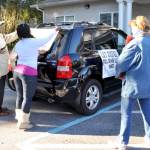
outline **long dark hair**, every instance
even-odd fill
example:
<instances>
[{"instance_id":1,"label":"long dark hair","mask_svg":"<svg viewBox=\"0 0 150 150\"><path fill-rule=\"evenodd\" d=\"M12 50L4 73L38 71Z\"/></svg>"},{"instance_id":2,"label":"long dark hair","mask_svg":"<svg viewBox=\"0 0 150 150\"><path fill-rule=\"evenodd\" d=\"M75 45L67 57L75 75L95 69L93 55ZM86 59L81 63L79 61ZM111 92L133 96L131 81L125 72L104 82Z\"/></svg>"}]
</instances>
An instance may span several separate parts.
<instances>
[{"instance_id":1,"label":"long dark hair","mask_svg":"<svg viewBox=\"0 0 150 150\"><path fill-rule=\"evenodd\" d=\"M18 25L17 30L17 32L19 39L28 38L34 38L31 34L30 28L28 24L25 23L23 24Z\"/></svg>"}]
</instances>

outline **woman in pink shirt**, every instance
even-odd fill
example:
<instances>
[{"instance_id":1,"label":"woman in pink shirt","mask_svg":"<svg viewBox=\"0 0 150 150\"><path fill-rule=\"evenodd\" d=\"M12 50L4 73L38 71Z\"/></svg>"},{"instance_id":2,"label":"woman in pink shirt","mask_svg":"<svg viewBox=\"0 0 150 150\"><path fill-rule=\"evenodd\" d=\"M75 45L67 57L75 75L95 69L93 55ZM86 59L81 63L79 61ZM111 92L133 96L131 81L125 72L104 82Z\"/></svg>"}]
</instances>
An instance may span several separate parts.
<instances>
[{"instance_id":1,"label":"woman in pink shirt","mask_svg":"<svg viewBox=\"0 0 150 150\"><path fill-rule=\"evenodd\" d=\"M39 53L39 48L45 44L50 40L50 36L49 38L38 39L34 38L31 34L30 27L26 24L20 24L17 28L17 33L20 40L17 43L14 48L15 52L17 55L17 65L14 70L14 78L16 89L17 94L16 105L16 117L14 117L18 120L17 127L20 129L28 129L33 127L29 119L30 117L30 110L33 96L34 96L37 84L37 61ZM56 33L56 30L55 30L53 35L57 34ZM50 44L49 47L50 49Z\"/></svg>"}]
</instances>

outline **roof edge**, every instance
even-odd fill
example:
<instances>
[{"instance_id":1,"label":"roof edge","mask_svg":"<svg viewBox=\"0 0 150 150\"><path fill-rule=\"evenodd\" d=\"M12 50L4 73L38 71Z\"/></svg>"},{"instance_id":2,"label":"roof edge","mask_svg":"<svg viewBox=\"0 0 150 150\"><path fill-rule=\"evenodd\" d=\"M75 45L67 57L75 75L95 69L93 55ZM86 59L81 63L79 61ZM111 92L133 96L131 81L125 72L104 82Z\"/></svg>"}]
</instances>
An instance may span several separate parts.
<instances>
[{"instance_id":1,"label":"roof edge","mask_svg":"<svg viewBox=\"0 0 150 150\"><path fill-rule=\"evenodd\" d=\"M91 2L89 3L95 2L100 0L63 0L59 1L60 0L53 2L55 1L48 1L50 2L47 1L35 4L30 6L32 8L37 8L37 4L39 8L43 8L57 6L63 6L73 4L87 3Z\"/></svg>"}]
</instances>

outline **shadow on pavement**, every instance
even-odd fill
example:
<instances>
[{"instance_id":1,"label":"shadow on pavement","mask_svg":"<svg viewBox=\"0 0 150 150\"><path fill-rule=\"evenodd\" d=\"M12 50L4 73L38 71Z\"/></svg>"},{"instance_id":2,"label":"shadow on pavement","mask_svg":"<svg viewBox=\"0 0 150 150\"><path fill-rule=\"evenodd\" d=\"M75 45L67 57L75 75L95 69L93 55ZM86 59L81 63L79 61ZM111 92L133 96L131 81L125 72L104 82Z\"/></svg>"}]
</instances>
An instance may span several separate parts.
<instances>
[{"instance_id":1,"label":"shadow on pavement","mask_svg":"<svg viewBox=\"0 0 150 150\"><path fill-rule=\"evenodd\" d=\"M130 150L150 150L150 148L146 148L138 147L134 148L131 147L127 149Z\"/></svg>"}]
</instances>

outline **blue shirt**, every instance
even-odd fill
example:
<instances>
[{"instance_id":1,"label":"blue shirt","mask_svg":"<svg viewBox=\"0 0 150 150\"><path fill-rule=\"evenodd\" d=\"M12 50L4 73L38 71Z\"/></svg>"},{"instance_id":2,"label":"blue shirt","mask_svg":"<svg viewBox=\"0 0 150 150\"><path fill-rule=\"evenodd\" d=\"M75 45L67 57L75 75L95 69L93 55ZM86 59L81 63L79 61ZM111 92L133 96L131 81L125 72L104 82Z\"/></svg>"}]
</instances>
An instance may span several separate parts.
<instances>
[{"instance_id":1,"label":"blue shirt","mask_svg":"<svg viewBox=\"0 0 150 150\"><path fill-rule=\"evenodd\" d=\"M116 67L117 76L121 75L119 74L123 72L127 73L126 74L125 77L122 82L122 90L121 95L122 97L139 98L150 98L150 36L148 35L140 34L142 35L137 38L133 39L130 43L125 46L123 50L118 59Z\"/></svg>"}]
</instances>

